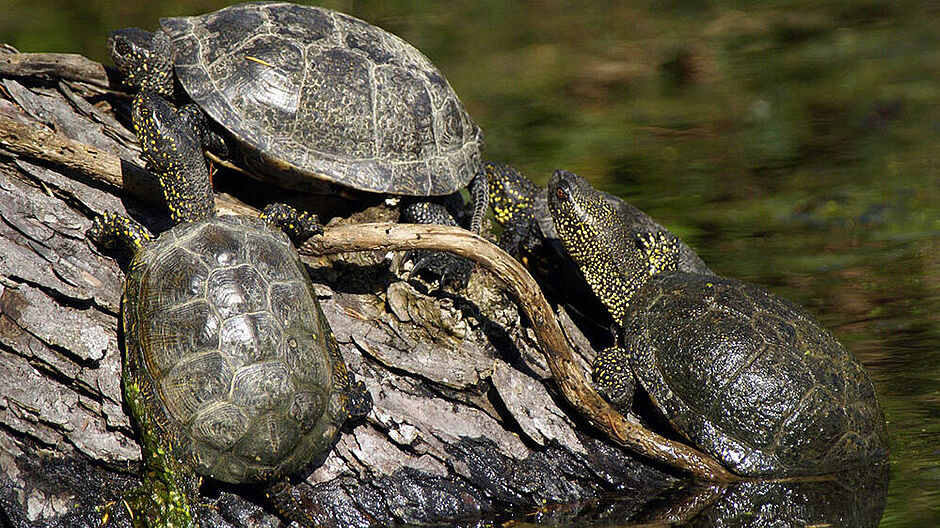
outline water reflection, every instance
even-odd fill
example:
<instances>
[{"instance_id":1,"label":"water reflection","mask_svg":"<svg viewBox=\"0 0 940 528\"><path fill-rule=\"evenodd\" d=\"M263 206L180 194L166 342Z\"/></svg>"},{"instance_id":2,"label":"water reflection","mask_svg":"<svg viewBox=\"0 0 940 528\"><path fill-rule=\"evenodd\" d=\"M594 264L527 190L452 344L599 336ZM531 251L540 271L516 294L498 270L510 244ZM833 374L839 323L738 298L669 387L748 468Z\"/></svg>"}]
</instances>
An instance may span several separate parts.
<instances>
[{"instance_id":1,"label":"water reflection","mask_svg":"<svg viewBox=\"0 0 940 528\"><path fill-rule=\"evenodd\" d=\"M840 527L867 528L877 526L882 517L887 495L889 470L886 463L812 480L775 481L757 480L740 482L724 486L694 484L674 489L670 493L641 504L633 498L545 509L529 516L523 521L511 521L512 527L546 525L565 527L638 527L661 526L703 527Z\"/></svg>"}]
</instances>

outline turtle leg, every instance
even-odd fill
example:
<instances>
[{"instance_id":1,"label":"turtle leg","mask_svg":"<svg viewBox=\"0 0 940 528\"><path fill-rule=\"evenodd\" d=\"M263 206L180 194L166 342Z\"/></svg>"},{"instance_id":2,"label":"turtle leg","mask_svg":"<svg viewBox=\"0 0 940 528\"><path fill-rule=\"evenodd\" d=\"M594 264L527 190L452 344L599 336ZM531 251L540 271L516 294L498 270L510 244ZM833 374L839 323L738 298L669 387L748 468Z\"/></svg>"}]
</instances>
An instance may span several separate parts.
<instances>
[{"instance_id":1,"label":"turtle leg","mask_svg":"<svg viewBox=\"0 0 940 528\"><path fill-rule=\"evenodd\" d=\"M132 254L136 253L144 244L153 238L148 229L136 221L125 215L110 212L106 212L95 218L92 225L86 232L86 236L101 248L113 249L121 251L126 251Z\"/></svg>"},{"instance_id":2,"label":"turtle leg","mask_svg":"<svg viewBox=\"0 0 940 528\"><path fill-rule=\"evenodd\" d=\"M482 171L477 173L471 181L468 187L470 194L473 207L470 230L473 234L480 234L483 219L489 206L489 200L490 196L488 188L486 175Z\"/></svg>"},{"instance_id":3,"label":"turtle leg","mask_svg":"<svg viewBox=\"0 0 940 528\"><path fill-rule=\"evenodd\" d=\"M678 269L680 247L678 239L663 232L657 232L653 233L643 233L638 236L638 244L644 256L648 263L648 274L652 276L667 271L674 271Z\"/></svg>"},{"instance_id":4,"label":"turtle leg","mask_svg":"<svg viewBox=\"0 0 940 528\"><path fill-rule=\"evenodd\" d=\"M409 252L404 260L414 260L415 264L412 270L411 276L422 270L428 270L438 275L442 283L451 283L458 287L464 287L468 283L473 264L465 258L443 251L428 251L423 250ZM443 202L423 200L421 201L411 201L403 205L400 217L400 221L404 223L425 224L433 224L453 226L459 226Z\"/></svg>"},{"instance_id":5,"label":"turtle leg","mask_svg":"<svg viewBox=\"0 0 940 528\"><path fill-rule=\"evenodd\" d=\"M306 212L301 212L290 206L279 203L273 203L266 206L260 215L260 218L276 229L283 231L298 248L311 236L323 233L323 228L317 216Z\"/></svg>"},{"instance_id":6,"label":"turtle leg","mask_svg":"<svg viewBox=\"0 0 940 528\"><path fill-rule=\"evenodd\" d=\"M627 414L631 408L635 391L635 379L629 364L629 354L627 350L621 347L611 347L598 352L592 365L592 378L598 391L615 408L622 414Z\"/></svg>"},{"instance_id":7,"label":"turtle leg","mask_svg":"<svg viewBox=\"0 0 940 528\"><path fill-rule=\"evenodd\" d=\"M536 198L541 189L512 167L507 165L488 162L484 164L483 172L487 184L488 200L493 209L496 221L504 227L499 239L499 246L510 255L518 256L523 250L529 251L541 241L541 231L535 217Z\"/></svg>"},{"instance_id":8,"label":"turtle leg","mask_svg":"<svg viewBox=\"0 0 940 528\"><path fill-rule=\"evenodd\" d=\"M147 162L148 169L155 173L159 178L174 223L190 222L210 217L215 214L215 205L207 166L203 155L201 135L190 111L179 112L168 102L159 95L151 92L140 92L135 98L133 106L133 121L142 150L142 156Z\"/></svg>"}]
</instances>

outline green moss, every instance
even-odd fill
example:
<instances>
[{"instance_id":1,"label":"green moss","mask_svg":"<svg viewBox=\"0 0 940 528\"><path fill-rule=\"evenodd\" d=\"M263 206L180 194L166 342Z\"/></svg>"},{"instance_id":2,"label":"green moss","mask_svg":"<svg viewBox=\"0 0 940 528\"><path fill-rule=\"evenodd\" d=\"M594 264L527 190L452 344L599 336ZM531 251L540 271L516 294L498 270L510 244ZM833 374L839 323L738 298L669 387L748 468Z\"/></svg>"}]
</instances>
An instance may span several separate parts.
<instances>
[{"instance_id":1,"label":"green moss","mask_svg":"<svg viewBox=\"0 0 940 528\"><path fill-rule=\"evenodd\" d=\"M142 484L124 496L135 528L186 528L198 526L193 516L190 502L198 491L198 480L191 466L175 457L172 442L162 436L151 411L143 401L146 397L131 376L124 376L124 397L139 427L143 467Z\"/></svg>"}]
</instances>

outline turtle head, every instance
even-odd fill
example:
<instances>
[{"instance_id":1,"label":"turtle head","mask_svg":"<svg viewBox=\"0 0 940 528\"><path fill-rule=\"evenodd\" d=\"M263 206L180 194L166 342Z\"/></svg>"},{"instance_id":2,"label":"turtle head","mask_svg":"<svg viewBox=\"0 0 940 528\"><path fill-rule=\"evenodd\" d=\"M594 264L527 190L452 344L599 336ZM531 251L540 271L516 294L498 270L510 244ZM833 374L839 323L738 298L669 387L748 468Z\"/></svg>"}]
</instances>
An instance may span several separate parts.
<instances>
[{"instance_id":1,"label":"turtle head","mask_svg":"<svg viewBox=\"0 0 940 528\"><path fill-rule=\"evenodd\" d=\"M199 139L189 119L166 100L153 92L140 92L134 99L132 116L136 133L141 146L143 159L147 162L147 167L159 177L173 220L178 223L192 221L212 215L214 211L214 200L207 168Z\"/></svg>"},{"instance_id":2,"label":"turtle head","mask_svg":"<svg viewBox=\"0 0 940 528\"><path fill-rule=\"evenodd\" d=\"M618 324L624 320L630 300L649 277L649 267L644 248L639 244L635 233L630 232L626 223L616 208L607 200L603 194L578 175L564 170L555 170L548 187L548 202L555 229L566 250L575 262L594 292L606 306Z\"/></svg>"},{"instance_id":3,"label":"turtle head","mask_svg":"<svg viewBox=\"0 0 940 528\"><path fill-rule=\"evenodd\" d=\"M125 77L125 83L132 87L155 92L167 97L172 96L172 52L168 37L162 31L155 33L139 28L124 28L111 32L108 41L108 53L112 60Z\"/></svg>"}]
</instances>

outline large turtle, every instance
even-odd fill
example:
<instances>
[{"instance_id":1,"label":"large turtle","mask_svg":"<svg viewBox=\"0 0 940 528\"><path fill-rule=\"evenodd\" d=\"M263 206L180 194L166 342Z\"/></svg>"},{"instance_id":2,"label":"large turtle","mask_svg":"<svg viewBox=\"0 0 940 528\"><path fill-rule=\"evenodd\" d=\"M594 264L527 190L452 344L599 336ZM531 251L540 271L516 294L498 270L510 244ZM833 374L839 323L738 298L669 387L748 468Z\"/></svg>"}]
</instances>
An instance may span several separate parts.
<instances>
[{"instance_id":1,"label":"large turtle","mask_svg":"<svg viewBox=\"0 0 940 528\"><path fill-rule=\"evenodd\" d=\"M194 102L182 116L201 131L204 147L221 156L237 155L256 174L289 188L314 189L345 187L361 191L420 197L451 195L469 184L475 207L470 229L478 234L486 205L486 184L479 170L483 136L440 71L419 51L395 35L350 16L323 8L285 3L246 3L198 16L161 19L161 28L154 33L136 28L116 29L109 38L109 53L129 84L178 102ZM403 221L456 224L441 202L411 199L402 212Z\"/></svg>"},{"instance_id":2,"label":"large turtle","mask_svg":"<svg viewBox=\"0 0 940 528\"><path fill-rule=\"evenodd\" d=\"M125 398L140 431L144 469L141 487L129 495L128 502L135 526L180 527L196 525L191 500L198 492L199 474L230 483L270 483L269 494L281 511L306 526L305 516L294 506L285 477L327 454L342 424L351 416L361 416L370 410L371 397L347 369L328 323L316 299L312 283L288 236L299 242L321 229L315 217L276 203L265 208L262 218L216 215L208 172L195 131L181 123L177 110L159 96L147 93L140 97L133 116L148 163L159 176L175 226L155 240L145 227L123 215L107 214L96 219L87 235L102 247L122 247L135 252L127 274L122 305L124 336L123 386Z\"/></svg>"},{"instance_id":3,"label":"large turtle","mask_svg":"<svg viewBox=\"0 0 940 528\"><path fill-rule=\"evenodd\" d=\"M804 310L752 284L732 279L678 270L678 240L661 232L638 235L630 231L620 212L582 178L568 171L555 171L548 188L549 207L558 236L597 296L602 300L621 329L620 344L599 353L593 364L595 384L620 409L629 409L634 393L634 376L678 432L741 476L792 476L828 473L884 458L887 451L885 423L871 380L854 357Z\"/></svg>"}]
</instances>

